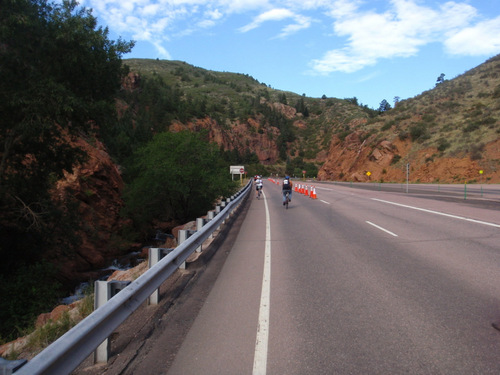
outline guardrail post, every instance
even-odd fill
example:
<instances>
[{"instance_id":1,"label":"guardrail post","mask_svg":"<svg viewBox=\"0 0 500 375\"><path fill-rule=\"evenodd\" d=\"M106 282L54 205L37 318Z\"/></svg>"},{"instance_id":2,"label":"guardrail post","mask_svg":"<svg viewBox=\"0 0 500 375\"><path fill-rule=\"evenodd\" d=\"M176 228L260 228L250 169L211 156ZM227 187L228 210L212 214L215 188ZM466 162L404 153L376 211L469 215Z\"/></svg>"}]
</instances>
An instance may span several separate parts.
<instances>
[{"instance_id":1,"label":"guardrail post","mask_svg":"<svg viewBox=\"0 0 500 375\"><path fill-rule=\"evenodd\" d=\"M148 268L150 268L156 264L164 257L172 251L175 249L171 248L150 248L149 251L148 264ZM159 301L159 289L156 289L151 295L148 300L148 304L151 305L157 305Z\"/></svg>"},{"instance_id":2,"label":"guardrail post","mask_svg":"<svg viewBox=\"0 0 500 375\"><path fill-rule=\"evenodd\" d=\"M196 222L197 226L197 231L200 231L205 224L206 222L207 221L203 218L197 218ZM200 245L196 250L197 253L202 252L202 245Z\"/></svg>"},{"instance_id":3,"label":"guardrail post","mask_svg":"<svg viewBox=\"0 0 500 375\"><path fill-rule=\"evenodd\" d=\"M221 210L223 210L226 206L226 202L224 201L223 200L220 204ZM225 220L223 220L221 224L225 224Z\"/></svg>"},{"instance_id":4,"label":"guardrail post","mask_svg":"<svg viewBox=\"0 0 500 375\"><path fill-rule=\"evenodd\" d=\"M215 210L215 215L217 215L221 212L222 208L222 204L220 203L216 205ZM218 230L219 230L220 226L219 226L215 229Z\"/></svg>"},{"instance_id":5,"label":"guardrail post","mask_svg":"<svg viewBox=\"0 0 500 375\"><path fill-rule=\"evenodd\" d=\"M94 295L94 308L95 310L104 305L105 303L128 285L130 284L130 281L109 281L111 282L97 280L99 281L95 281L94 288L95 288ZM109 360L110 343L107 337L96 349L94 353L94 363L105 363Z\"/></svg>"},{"instance_id":6,"label":"guardrail post","mask_svg":"<svg viewBox=\"0 0 500 375\"><path fill-rule=\"evenodd\" d=\"M192 235L197 232L194 230L179 230L179 232L178 237L179 235L178 241L179 245L185 241ZM186 269L186 262L183 262L179 267L179 269Z\"/></svg>"},{"instance_id":7,"label":"guardrail post","mask_svg":"<svg viewBox=\"0 0 500 375\"><path fill-rule=\"evenodd\" d=\"M16 360L7 360L1 357L0 358L0 375L11 375L28 362L26 359Z\"/></svg>"},{"instance_id":8,"label":"guardrail post","mask_svg":"<svg viewBox=\"0 0 500 375\"><path fill-rule=\"evenodd\" d=\"M216 215L215 211L209 211L208 214L208 221L209 221L213 220ZM214 232L212 232L209 237L210 239L214 238L213 233Z\"/></svg>"}]
</instances>

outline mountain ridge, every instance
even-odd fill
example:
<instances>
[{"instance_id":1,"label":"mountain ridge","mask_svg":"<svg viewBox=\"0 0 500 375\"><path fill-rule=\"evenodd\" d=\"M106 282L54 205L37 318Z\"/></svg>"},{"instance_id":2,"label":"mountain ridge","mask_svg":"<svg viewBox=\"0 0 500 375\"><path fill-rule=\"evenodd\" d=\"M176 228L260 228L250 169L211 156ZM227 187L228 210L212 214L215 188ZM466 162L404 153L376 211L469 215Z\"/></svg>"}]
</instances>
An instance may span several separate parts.
<instances>
[{"instance_id":1,"label":"mountain ridge","mask_svg":"<svg viewBox=\"0 0 500 375\"><path fill-rule=\"evenodd\" d=\"M161 76L168 85L182 91L182 102L194 104L202 102L204 106L203 116L175 120L164 131L186 129L193 131L207 129L211 135L210 140L226 150L236 150L240 153L256 153L260 164L269 166L266 172L283 174L287 173L299 175L303 169L313 169L309 175L325 180L398 182L406 178L406 164L410 164L410 181L451 183L468 181L499 182L497 142L500 134L500 59L499 55L451 80L441 80L436 86L412 98L398 101L394 108L381 112L357 104L357 98L311 98L291 92L274 89L248 75L239 73L217 72L196 67L180 61L137 59L124 60L134 74L146 77ZM290 125L283 127L273 122L282 120L267 111L266 107L284 116Z\"/></svg>"}]
</instances>

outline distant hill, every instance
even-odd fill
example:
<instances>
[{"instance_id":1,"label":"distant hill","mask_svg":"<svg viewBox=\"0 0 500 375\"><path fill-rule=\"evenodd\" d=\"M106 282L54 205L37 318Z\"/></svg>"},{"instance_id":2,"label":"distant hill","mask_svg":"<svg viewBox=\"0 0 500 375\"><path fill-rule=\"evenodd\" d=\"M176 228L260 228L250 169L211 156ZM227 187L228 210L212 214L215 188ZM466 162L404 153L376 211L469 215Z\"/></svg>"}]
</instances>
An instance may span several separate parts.
<instances>
[{"instance_id":1,"label":"distant hill","mask_svg":"<svg viewBox=\"0 0 500 375\"><path fill-rule=\"evenodd\" d=\"M325 179L398 182L406 179L406 164L410 163L410 181L415 182L439 182L448 183L481 182L500 183L500 54L477 67L454 79L438 83L436 87L413 98L399 102L396 107L358 126L351 127L349 134L341 138L337 137L331 143L327 160L322 167L318 177ZM371 172L370 178L365 174Z\"/></svg>"},{"instance_id":2,"label":"distant hill","mask_svg":"<svg viewBox=\"0 0 500 375\"><path fill-rule=\"evenodd\" d=\"M149 107L149 111L164 112L154 131L208 130L211 141L218 143L223 149L237 153L241 162L246 162L244 155L254 155L254 159L269 172L300 174L303 169L323 180L370 181L398 182L405 179L406 163L410 164L412 182L480 182L500 182L499 162L500 108L500 55L458 77L438 83L436 87L410 99L400 101L394 108L382 113L358 104L356 98L311 98L291 92L276 90L248 75L207 70L178 61L139 59L128 59L124 61L129 67L136 82L135 91L139 88L141 79L160 79L177 97L162 107L162 101L157 102L158 108ZM151 94L146 86L136 98ZM136 116L141 111L140 100L136 99Z\"/></svg>"},{"instance_id":3,"label":"distant hill","mask_svg":"<svg viewBox=\"0 0 500 375\"><path fill-rule=\"evenodd\" d=\"M244 156L254 154L258 163L266 167L269 173L281 172L300 173L305 167L315 176L327 157L331 141L335 134L341 134L356 124L363 122L376 115L376 111L353 104L354 100L349 100L330 98L310 98L294 93L272 89L248 75L210 71L177 61L138 59L129 59L124 62L130 67L135 85L127 85L132 92L142 90L134 100L129 96L124 99L128 106L135 107L135 120L141 110L139 97L147 95L148 85L142 86L141 80L161 80L177 97L169 101L177 104L171 109L167 103L163 108L149 108L149 112L163 112L162 118L157 120L158 127L155 131L177 131L181 129L199 130L204 129L209 132L211 141L218 143L225 150L240 154L241 163L248 163Z\"/></svg>"}]
</instances>

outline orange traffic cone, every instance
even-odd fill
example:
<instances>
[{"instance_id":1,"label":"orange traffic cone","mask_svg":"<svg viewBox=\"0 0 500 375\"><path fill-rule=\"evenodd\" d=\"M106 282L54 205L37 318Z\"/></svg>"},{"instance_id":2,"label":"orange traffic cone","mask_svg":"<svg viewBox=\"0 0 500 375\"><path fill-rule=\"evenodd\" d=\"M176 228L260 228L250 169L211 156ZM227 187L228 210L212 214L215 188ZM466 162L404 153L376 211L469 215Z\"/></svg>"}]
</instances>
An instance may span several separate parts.
<instances>
[{"instance_id":1,"label":"orange traffic cone","mask_svg":"<svg viewBox=\"0 0 500 375\"><path fill-rule=\"evenodd\" d=\"M311 196L312 199L317 199L317 196L315 187L312 187Z\"/></svg>"},{"instance_id":2,"label":"orange traffic cone","mask_svg":"<svg viewBox=\"0 0 500 375\"><path fill-rule=\"evenodd\" d=\"M307 186L306 185L305 192L305 196L309 196L309 189L308 191L309 187Z\"/></svg>"}]
</instances>

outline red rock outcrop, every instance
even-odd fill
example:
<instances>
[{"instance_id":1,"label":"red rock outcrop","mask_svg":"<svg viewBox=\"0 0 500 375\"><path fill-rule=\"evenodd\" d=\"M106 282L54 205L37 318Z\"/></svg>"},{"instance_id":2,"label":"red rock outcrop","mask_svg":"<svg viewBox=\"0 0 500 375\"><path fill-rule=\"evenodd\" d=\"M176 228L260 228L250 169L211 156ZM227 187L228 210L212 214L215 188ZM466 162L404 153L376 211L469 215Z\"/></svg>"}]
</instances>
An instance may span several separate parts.
<instances>
[{"instance_id":1,"label":"red rock outcrop","mask_svg":"<svg viewBox=\"0 0 500 375\"><path fill-rule=\"evenodd\" d=\"M275 142L279 134L279 130L274 127L264 127L256 120L251 118L244 122L237 122L232 124L229 130L211 118L204 118L184 124L179 122L174 122L169 129L172 132L177 132L182 130L199 131L203 129L208 131L209 141L214 143L226 150L230 150L237 149L241 154L248 150L255 153L262 164L273 164L279 159L279 152Z\"/></svg>"},{"instance_id":2,"label":"red rock outcrop","mask_svg":"<svg viewBox=\"0 0 500 375\"><path fill-rule=\"evenodd\" d=\"M500 171L495 168L490 168L477 160L472 160L468 154L461 157L434 157L440 153L436 148L428 148L412 152L412 142L408 140L403 140L396 139L392 142L385 140L373 146L373 141L369 138L362 141L362 133L354 132L347 136L342 143L337 137L331 143L327 159L318 174L318 180L332 180L362 182L375 181L400 182L406 180L406 162L410 162L410 171L409 178L410 182L420 182L424 183L441 182L445 183L482 182L496 183L500 182ZM500 156L500 140L496 140L484 146L483 160L498 160ZM397 154L402 162L392 163ZM481 169L483 174L478 174Z\"/></svg>"},{"instance_id":3,"label":"red rock outcrop","mask_svg":"<svg viewBox=\"0 0 500 375\"><path fill-rule=\"evenodd\" d=\"M64 178L56 184L54 196L61 201L70 200L77 204L78 214L81 219L81 227L77 232L80 242L75 248L75 252L68 256L63 252L52 255L52 259L59 268L61 279L65 281L75 282L91 278L95 279L98 275L96 270L105 266L116 257L122 253L127 244L120 242L116 234L124 223L119 215L123 202L121 198L123 183L120 172L107 153L102 143L95 139L90 143L80 137L76 145L84 150L89 156L88 161L82 165L75 167L72 173L66 173Z\"/></svg>"}]
</instances>

